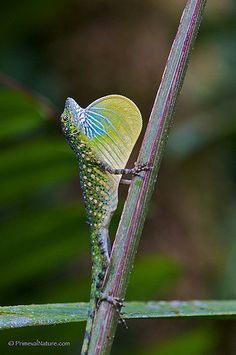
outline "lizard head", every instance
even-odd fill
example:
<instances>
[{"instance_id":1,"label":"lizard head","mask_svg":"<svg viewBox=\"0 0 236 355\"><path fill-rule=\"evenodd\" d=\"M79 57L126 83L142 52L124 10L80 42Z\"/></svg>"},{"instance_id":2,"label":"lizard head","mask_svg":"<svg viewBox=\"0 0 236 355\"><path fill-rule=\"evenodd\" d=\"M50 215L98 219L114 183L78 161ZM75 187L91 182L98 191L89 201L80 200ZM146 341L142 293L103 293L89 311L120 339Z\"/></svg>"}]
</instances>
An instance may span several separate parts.
<instances>
[{"instance_id":1,"label":"lizard head","mask_svg":"<svg viewBox=\"0 0 236 355\"><path fill-rule=\"evenodd\" d=\"M63 112L61 116L61 125L63 133L65 134L67 138L70 138L76 135L80 130L80 124L79 119L80 113L83 109L77 104L75 100L71 98L67 98L65 103L65 107Z\"/></svg>"}]
</instances>

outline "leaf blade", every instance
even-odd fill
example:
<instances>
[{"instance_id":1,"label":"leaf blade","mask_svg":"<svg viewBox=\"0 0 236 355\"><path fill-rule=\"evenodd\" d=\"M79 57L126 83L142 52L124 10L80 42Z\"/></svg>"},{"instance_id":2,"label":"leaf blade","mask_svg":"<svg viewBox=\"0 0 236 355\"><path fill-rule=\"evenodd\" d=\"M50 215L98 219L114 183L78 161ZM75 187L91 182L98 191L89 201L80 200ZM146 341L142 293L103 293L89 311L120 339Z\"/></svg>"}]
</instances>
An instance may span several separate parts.
<instances>
[{"instance_id":1,"label":"leaf blade","mask_svg":"<svg viewBox=\"0 0 236 355\"><path fill-rule=\"evenodd\" d=\"M236 300L208 300L175 301L167 301L131 302L126 302L123 313L123 317L127 319L170 318L198 318L202 317L207 318L236 318ZM15 328L30 326L49 325L75 322L86 321L89 305L88 303L83 302L79 303L30 305L8 306L0 307L0 329Z\"/></svg>"}]
</instances>

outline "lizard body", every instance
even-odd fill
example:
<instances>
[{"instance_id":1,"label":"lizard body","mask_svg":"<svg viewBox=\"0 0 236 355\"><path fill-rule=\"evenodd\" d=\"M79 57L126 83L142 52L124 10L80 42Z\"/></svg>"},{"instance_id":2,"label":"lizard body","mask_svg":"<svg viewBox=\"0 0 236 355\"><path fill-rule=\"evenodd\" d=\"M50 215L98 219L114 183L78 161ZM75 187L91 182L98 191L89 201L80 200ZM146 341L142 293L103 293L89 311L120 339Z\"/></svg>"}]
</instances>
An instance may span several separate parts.
<instances>
[{"instance_id":1,"label":"lizard body","mask_svg":"<svg viewBox=\"0 0 236 355\"><path fill-rule=\"evenodd\" d=\"M97 301L100 296L101 287L105 273L110 261L110 247L108 229L111 218L117 206L118 200L118 188L121 178L121 174L126 173L134 172L134 169L124 169L136 141L140 133L142 125L142 120L140 112L137 107L131 100L119 95L110 95L97 100L86 108L82 109L73 99L69 98L66 101L64 110L61 116L61 123L62 129L70 146L74 151L78 159L80 180L86 212L88 222L90 226L90 231L92 255L92 282L90 300L90 310L87 323L84 343L82 349L82 354L87 354L90 339L93 320L96 309Z\"/></svg>"}]
</instances>

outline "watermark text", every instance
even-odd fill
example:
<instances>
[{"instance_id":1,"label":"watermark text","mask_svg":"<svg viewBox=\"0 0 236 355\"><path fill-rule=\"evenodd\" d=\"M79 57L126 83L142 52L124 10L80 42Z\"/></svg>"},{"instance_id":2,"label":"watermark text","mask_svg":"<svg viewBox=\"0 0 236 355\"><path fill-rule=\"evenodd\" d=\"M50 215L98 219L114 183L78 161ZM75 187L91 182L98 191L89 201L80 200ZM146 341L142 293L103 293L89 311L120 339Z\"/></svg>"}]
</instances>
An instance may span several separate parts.
<instances>
[{"instance_id":1,"label":"watermark text","mask_svg":"<svg viewBox=\"0 0 236 355\"><path fill-rule=\"evenodd\" d=\"M34 341L12 340L10 340L7 342L8 346L13 347L32 347L36 346L47 347L64 347L69 346L72 344L68 341L56 341L40 340L38 339Z\"/></svg>"}]
</instances>

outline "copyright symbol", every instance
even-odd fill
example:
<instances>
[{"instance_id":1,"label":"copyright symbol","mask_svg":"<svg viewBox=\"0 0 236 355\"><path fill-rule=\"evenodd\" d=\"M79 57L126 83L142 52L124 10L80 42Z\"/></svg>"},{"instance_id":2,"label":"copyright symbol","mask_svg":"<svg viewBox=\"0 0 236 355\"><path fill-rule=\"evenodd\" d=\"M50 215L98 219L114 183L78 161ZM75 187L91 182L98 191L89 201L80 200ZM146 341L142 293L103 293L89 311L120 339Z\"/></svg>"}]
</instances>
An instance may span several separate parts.
<instances>
[{"instance_id":1,"label":"copyright symbol","mask_svg":"<svg viewBox=\"0 0 236 355\"><path fill-rule=\"evenodd\" d=\"M13 340L9 340L11 341L8 341L8 345L10 346L14 346L14 344L15 344Z\"/></svg>"}]
</instances>

